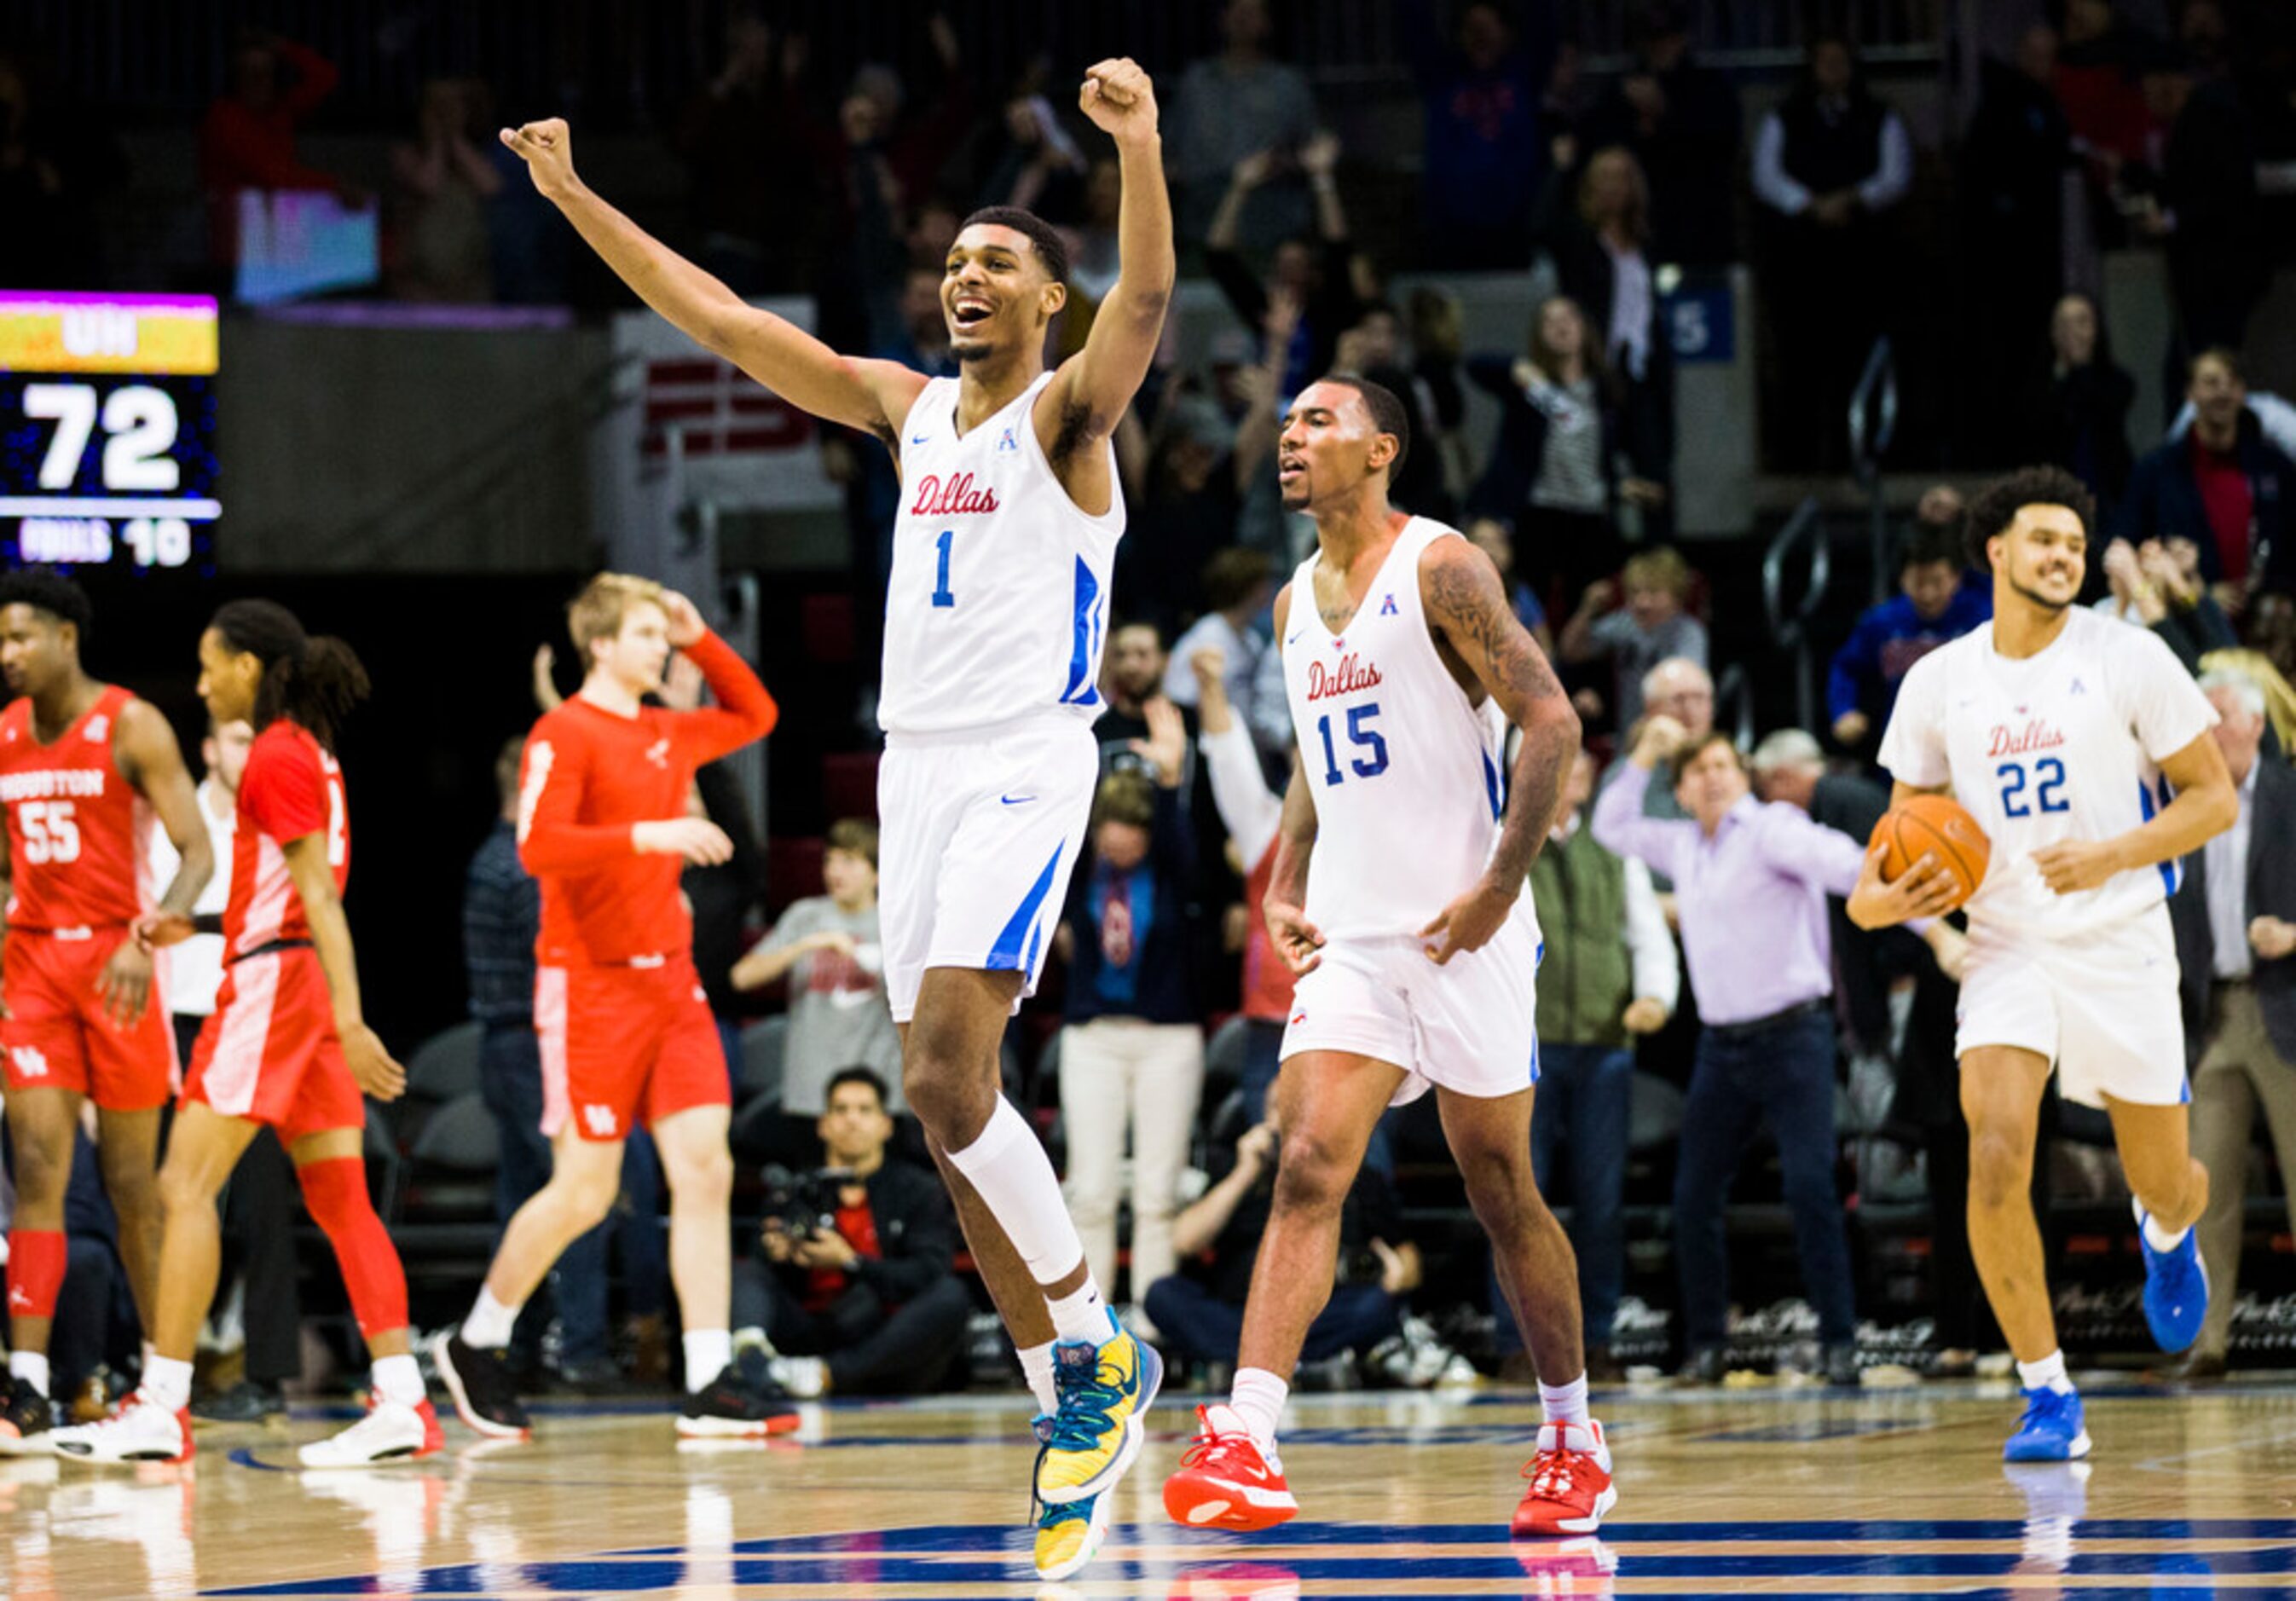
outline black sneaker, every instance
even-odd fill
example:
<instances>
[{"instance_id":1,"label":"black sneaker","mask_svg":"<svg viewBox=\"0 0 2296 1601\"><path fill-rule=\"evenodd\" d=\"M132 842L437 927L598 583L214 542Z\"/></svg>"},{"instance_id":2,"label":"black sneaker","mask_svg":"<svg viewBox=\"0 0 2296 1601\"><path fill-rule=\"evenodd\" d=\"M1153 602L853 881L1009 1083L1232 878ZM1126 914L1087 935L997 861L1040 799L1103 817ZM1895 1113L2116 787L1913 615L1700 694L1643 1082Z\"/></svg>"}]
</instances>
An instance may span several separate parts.
<instances>
[{"instance_id":1,"label":"black sneaker","mask_svg":"<svg viewBox=\"0 0 2296 1601\"><path fill-rule=\"evenodd\" d=\"M523 1441L531 1438L530 1419L518 1399L516 1383L503 1351L476 1349L466 1342L456 1328L440 1333L432 1342L431 1353L437 1374L448 1391L457 1414L469 1428L487 1438Z\"/></svg>"},{"instance_id":2,"label":"black sneaker","mask_svg":"<svg viewBox=\"0 0 2296 1601\"><path fill-rule=\"evenodd\" d=\"M798 1411L785 1391L767 1375L745 1375L731 1364L707 1386L689 1395L676 1424L676 1433L685 1438L755 1438L793 1432L800 1424Z\"/></svg>"},{"instance_id":3,"label":"black sneaker","mask_svg":"<svg viewBox=\"0 0 2296 1601\"><path fill-rule=\"evenodd\" d=\"M30 1385L4 1375L0 1382L0 1457L51 1456L49 1433L55 1424L54 1409L49 1398Z\"/></svg>"},{"instance_id":4,"label":"black sneaker","mask_svg":"<svg viewBox=\"0 0 2296 1601\"><path fill-rule=\"evenodd\" d=\"M286 1408L280 1386L243 1380L226 1390L215 1392L194 1401L189 1409L195 1423L234 1424L258 1424L284 1415Z\"/></svg>"}]
</instances>

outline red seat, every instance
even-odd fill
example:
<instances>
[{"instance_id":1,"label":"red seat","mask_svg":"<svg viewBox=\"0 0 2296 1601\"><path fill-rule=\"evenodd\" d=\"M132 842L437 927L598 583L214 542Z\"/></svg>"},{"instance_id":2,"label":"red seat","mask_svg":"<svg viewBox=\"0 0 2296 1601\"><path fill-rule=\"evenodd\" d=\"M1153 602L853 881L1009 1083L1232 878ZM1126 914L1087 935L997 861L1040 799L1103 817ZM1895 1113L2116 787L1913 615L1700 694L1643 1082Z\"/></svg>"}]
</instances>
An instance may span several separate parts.
<instances>
[{"instance_id":1,"label":"red seat","mask_svg":"<svg viewBox=\"0 0 2296 1601\"><path fill-rule=\"evenodd\" d=\"M823 666L851 665L857 656L857 635L853 596L839 591L806 595L801 603L800 624L802 647L809 662Z\"/></svg>"},{"instance_id":2,"label":"red seat","mask_svg":"<svg viewBox=\"0 0 2296 1601\"><path fill-rule=\"evenodd\" d=\"M877 818L877 792L879 752L870 751L832 753L822 758L822 791L825 816L832 820L853 817L873 821Z\"/></svg>"},{"instance_id":3,"label":"red seat","mask_svg":"<svg viewBox=\"0 0 2296 1601\"><path fill-rule=\"evenodd\" d=\"M796 899L824 893L822 874L826 842L818 836L774 837L767 845L767 895L771 911L776 915Z\"/></svg>"}]
</instances>

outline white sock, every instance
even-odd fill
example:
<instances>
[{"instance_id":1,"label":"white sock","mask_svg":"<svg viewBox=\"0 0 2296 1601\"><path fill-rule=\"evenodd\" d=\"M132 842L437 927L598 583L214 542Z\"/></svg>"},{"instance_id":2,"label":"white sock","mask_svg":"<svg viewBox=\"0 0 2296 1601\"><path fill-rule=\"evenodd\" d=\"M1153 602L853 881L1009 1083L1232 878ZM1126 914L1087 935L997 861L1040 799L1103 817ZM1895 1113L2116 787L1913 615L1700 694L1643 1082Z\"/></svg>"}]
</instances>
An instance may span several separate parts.
<instances>
[{"instance_id":1,"label":"white sock","mask_svg":"<svg viewBox=\"0 0 2296 1601\"><path fill-rule=\"evenodd\" d=\"M981 1134L970 1146L948 1152L948 1160L970 1182L1040 1285L1056 1283L1084 1257L1083 1246L1066 1206L1056 1174L1029 1123L1002 1096Z\"/></svg>"},{"instance_id":2,"label":"white sock","mask_svg":"<svg viewBox=\"0 0 2296 1601\"><path fill-rule=\"evenodd\" d=\"M1538 1385L1544 1423L1547 1424L1584 1425L1588 1422L1587 1403L1588 1383L1584 1371L1571 1383L1560 1386L1551 1386L1542 1382Z\"/></svg>"},{"instance_id":3,"label":"white sock","mask_svg":"<svg viewBox=\"0 0 2296 1601\"><path fill-rule=\"evenodd\" d=\"M732 1340L728 1329L686 1331L682 1337L686 1392L697 1393L722 1374L732 1360Z\"/></svg>"},{"instance_id":4,"label":"white sock","mask_svg":"<svg viewBox=\"0 0 2296 1601\"><path fill-rule=\"evenodd\" d=\"M155 1355L143 1370L138 1391L145 1401L172 1414L180 1411L187 1405L193 1375L192 1361L173 1359Z\"/></svg>"},{"instance_id":5,"label":"white sock","mask_svg":"<svg viewBox=\"0 0 2296 1601\"><path fill-rule=\"evenodd\" d=\"M148 1367L157 1353L156 1349L150 1340L146 1339L140 1342L139 1371Z\"/></svg>"},{"instance_id":6,"label":"white sock","mask_svg":"<svg viewBox=\"0 0 2296 1601\"><path fill-rule=\"evenodd\" d=\"M2037 1362L2017 1362L2021 1386L2028 1391L2046 1388L2060 1393L2074 1393L2074 1388L2067 1375L2065 1361L2062 1351L2056 1350Z\"/></svg>"},{"instance_id":7,"label":"white sock","mask_svg":"<svg viewBox=\"0 0 2296 1601\"><path fill-rule=\"evenodd\" d=\"M1054 1323L1057 1340L1063 1342L1086 1341L1098 1347L1120 1331L1095 1280L1088 1273L1082 1285L1068 1295L1046 1299Z\"/></svg>"},{"instance_id":8,"label":"white sock","mask_svg":"<svg viewBox=\"0 0 2296 1601\"><path fill-rule=\"evenodd\" d=\"M501 1350L509 1344L521 1308L516 1305L508 1305L496 1299L488 1286L482 1283L475 1302L462 1326L461 1334L465 1343L478 1350Z\"/></svg>"},{"instance_id":9,"label":"white sock","mask_svg":"<svg viewBox=\"0 0 2296 1601\"><path fill-rule=\"evenodd\" d=\"M1059 1411L1057 1393L1054 1381L1053 1342L1017 1349L1017 1352L1028 1386L1037 1405L1040 1415L1052 1416Z\"/></svg>"},{"instance_id":10,"label":"white sock","mask_svg":"<svg viewBox=\"0 0 2296 1601\"><path fill-rule=\"evenodd\" d=\"M1273 1449L1280 1415L1288 1395L1289 1383L1271 1372L1262 1369L1246 1367L1236 1370L1230 1403L1256 1443L1265 1451Z\"/></svg>"},{"instance_id":11,"label":"white sock","mask_svg":"<svg viewBox=\"0 0 2296 1601\"><path fill-rule=\"evenodd\" d=\"M12 1378L30 1387L45 1397L49 1393L50 1367L48 1357L45 1353L27 1351L14 1351L9 1354L9 1372ZM145 1370L149 1371L148 1346Z\"/></svg>"},{"instance_id":12,"label":"white sock","mask_svg":"<svg viewBox=\"0 0 2296 1601\"><path fill-rule=\"evenodd\" d=\"M731 1341L732 1347L736 1352L755 1350L769 1359L780 1355L761 1326L753 1326L733 1331Z\"/></svg>"},{"instance_id":13,"label":"white sock","mask_svg":"<svg viewBox=\"0 0 2296 1601\"><path fill-rule=\"evenodd\" d=\"M371 1367L373 1391L386 1401L411 1408L417 1407L426 1399L426 1390L416 1359L407 1352L374 1359Z\"/></svg>"},{"instance_id":14,"label":"white sock","mask_svg":"<svg viewBox=\"0 0 2296 1601\"><path fill-rule=\"evenodd\" d=\"M2142 1203L2132 1198L2132 1208L2145 1239L2156 1252L2171 1252L2180 1245L2190 1230L2191 1226L2173 1231L2168 1230L2143 1206Z\"/></svg>"}]
</instances>

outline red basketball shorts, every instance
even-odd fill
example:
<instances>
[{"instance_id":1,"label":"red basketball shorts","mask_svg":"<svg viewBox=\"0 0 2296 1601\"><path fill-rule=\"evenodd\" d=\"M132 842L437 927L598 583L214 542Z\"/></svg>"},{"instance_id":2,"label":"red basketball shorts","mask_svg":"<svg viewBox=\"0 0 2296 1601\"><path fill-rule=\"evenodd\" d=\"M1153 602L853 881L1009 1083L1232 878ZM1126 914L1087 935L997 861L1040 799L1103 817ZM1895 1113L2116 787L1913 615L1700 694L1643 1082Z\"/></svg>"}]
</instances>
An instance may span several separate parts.
<instances>
[{"instance_id":1,"label":"red basketball shorts","mask_svg":"<svg viewBox=\"0 0 2296 1601\"><path fill-rule=\"evenodd\" d=\"M109 959L127 937L126 930L104 929L86 939L11 930L6 941L4 977L0 989L9 1015L0 1022L0 1047L4 1047L6 1086L11 1092L58 1088L86 1096L101 1109L121 1112L143 1111L165 1104L174 1089L177 1062L167 1006L156 973L142 1019L122 1030L108 1016L96 984Z\"/></svg>"},{"instance_id":2,"label":"red basketball shorts","mask_svg":"<svg viewBox=\"0 0 2296 1601\"><path fill-rule=\"evenodd\" d=\"M711 1013L690 958L681 955L654 965L611 965L537 968L535 1012L544 1080L543 1133L554 1138L570 1119L579 1137L601 1143L625 1139L632 1130L696 1106L731 1105L730 1071Z\"/></svg>"},{"instance_id":3,"label":"red basketball shorts","mask_svg":"<svg viewBox=\"0 0 2296 1601\"><path fill-rule=\"evenodd\" d=\"M185 1104L201 1103L219 1112L270 1125L283 1145L323 1130L365 1126L364 1098L345 1062L333 1021L331 996L316 951L303 946L260 951L227 965L215 1011L198 1037L183 1097Z\"/></svg>"}]
</instances>

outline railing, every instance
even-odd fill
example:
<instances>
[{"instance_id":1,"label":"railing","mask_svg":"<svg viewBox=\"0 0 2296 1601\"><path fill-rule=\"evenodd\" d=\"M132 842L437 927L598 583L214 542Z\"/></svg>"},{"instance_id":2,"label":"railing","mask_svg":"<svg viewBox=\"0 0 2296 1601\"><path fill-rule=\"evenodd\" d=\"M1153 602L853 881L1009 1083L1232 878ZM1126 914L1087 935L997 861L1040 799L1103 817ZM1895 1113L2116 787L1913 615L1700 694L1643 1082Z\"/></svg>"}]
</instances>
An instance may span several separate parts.
<instances>
[{"instance_id":1,"label":"railing","mask_svg":"<svg viewBox=\"0 0 2296 1601\"><path fill-rule=\"evenodd\" d=\"M1715 680L1715 727L1733 728L1735 743L1742 751L1751 751L1753 746L1756 725L1751 683L1742 663L1733 662L1726 666Z\"/></svg>"},{"instance_id":2,"label":"railing","mask_svg":"<svg viewBox=\"0 0 2296 1601\"><path fill-rule=\"evenodd\" d=\"M1887 334L1876 338L1848 406L1848 429L1853 472L1859 487L1866 492L1869 505L1873 598L1877 603L1889 598L1895 570L1890 559L1890 532L1880 463L1892 441L1899 407L1893 349Z\"/></svg>"},{"instance_id":3,"label":"railing","mask_svg":"<svg viewBox=\"0 0 2296 1601\"><path fill-rule=\"evenodd\" d=\"M1772 638L1792 654L1797 726L1814 732L1818 727L1816 692L1808 625L1823 607L1831 576L1831 546L1816 497L1806 497L1772 541L1764 556L1761 573L1764 603ZM1800 546L1808 546L1807 579L1798 603L1789 611L1785 602L1786 564Z\"/></svg>"}]
</instances>

